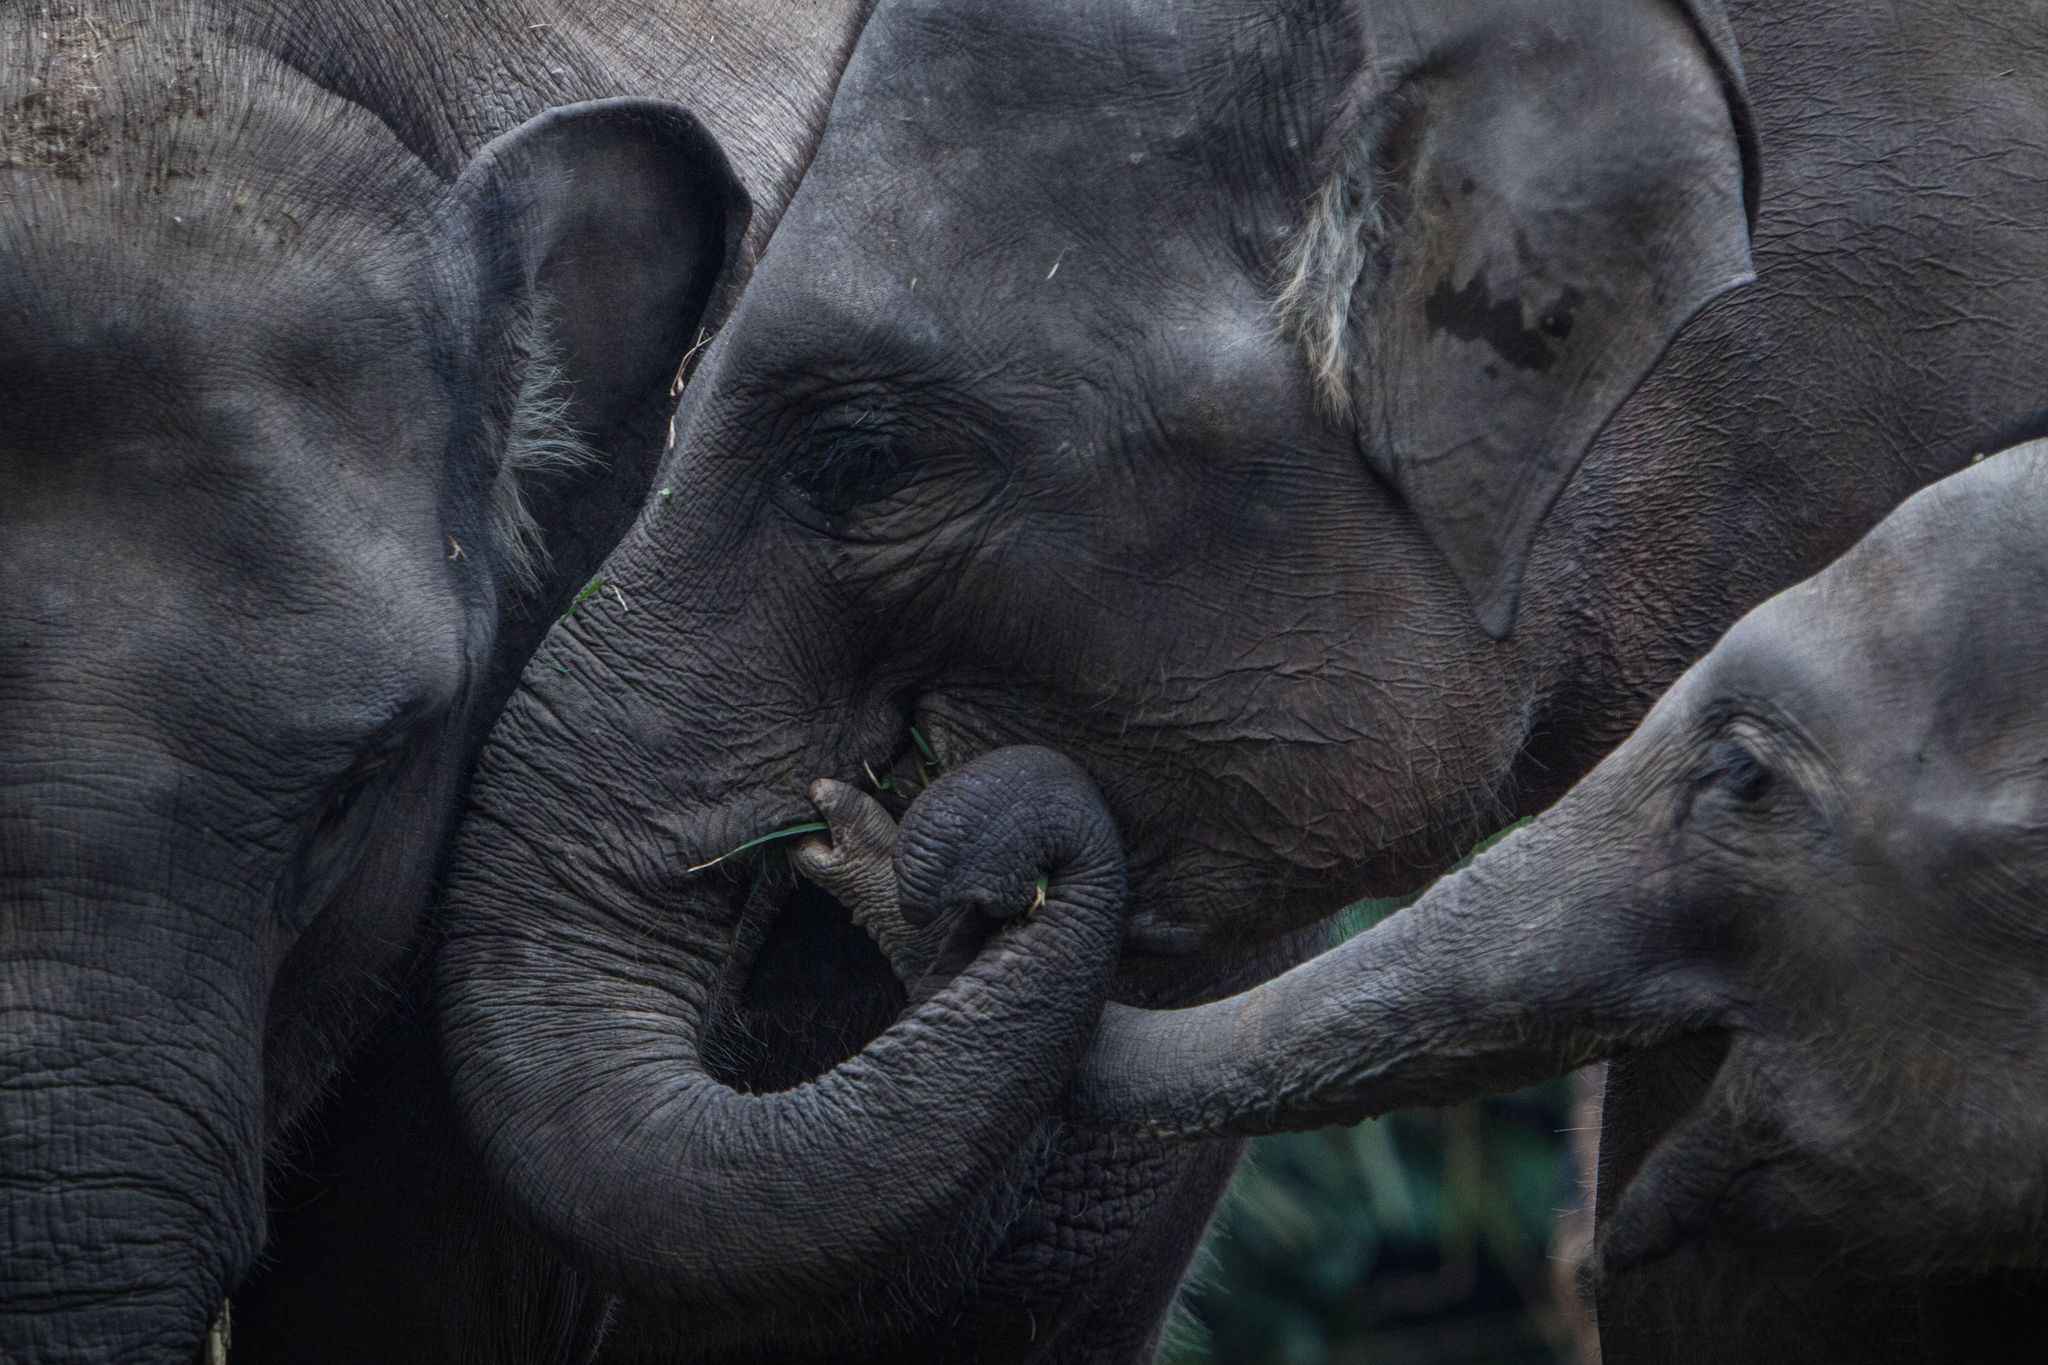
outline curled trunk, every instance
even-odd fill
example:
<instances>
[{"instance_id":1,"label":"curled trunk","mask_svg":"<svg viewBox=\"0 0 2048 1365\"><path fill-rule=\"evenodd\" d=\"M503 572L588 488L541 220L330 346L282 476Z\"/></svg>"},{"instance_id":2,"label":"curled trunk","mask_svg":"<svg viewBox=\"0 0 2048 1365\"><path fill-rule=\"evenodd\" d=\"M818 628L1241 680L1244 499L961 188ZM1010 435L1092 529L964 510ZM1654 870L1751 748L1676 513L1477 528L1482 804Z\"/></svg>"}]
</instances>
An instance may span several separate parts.
<instances>
[{"instance_id":1,"label":"curled trunk","mask_svg":"<svg viewBox=\"0 0 2048 1365\"><path fill-rule=\"evenodd\" d=\"M673 900L620 882L615 866L534 831L531 812L482 811L469 823L451 886L449 940L441 961L445 1035L460 1105L493 1173L572 1262L606 1288L708 1317L807 1309L901 1267L973 1202L1053 1106L1095 1023L1114 957L1124 890L1121 848L1094 791L1073 765L1039 750L994 754L936 783L906 818L898 865L906 902L920 897L928 912L971 904L1018 915L962 974L828 1074L776 1094L740 1093L710 1073L701 1055L706 1013L723 978L732 930L728 895L688 881ZM490 762L527 761L515 711ZM480 787L487 795L520 786L486 767Z\"/></svg>"}]
</instances>

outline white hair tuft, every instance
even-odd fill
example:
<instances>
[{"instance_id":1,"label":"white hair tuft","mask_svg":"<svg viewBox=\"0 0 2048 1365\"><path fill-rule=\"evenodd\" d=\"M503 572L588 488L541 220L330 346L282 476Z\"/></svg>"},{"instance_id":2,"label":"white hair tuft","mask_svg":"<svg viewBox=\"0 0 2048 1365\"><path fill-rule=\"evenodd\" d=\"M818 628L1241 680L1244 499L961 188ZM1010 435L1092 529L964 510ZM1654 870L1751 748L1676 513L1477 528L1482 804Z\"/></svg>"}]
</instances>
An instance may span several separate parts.
<instances>
[{"instance_id":1,"label":"white hair tuft","mask_svg":"<svg viewBox=\"0 0 2048 1365\"><path fill-rule=\"evenodd\" d=\"M498 477L492 527L509 573L523 592L535 592L547 558L544 535L527 502L527 481L537 477L560 477L590 466L600 459L569 421L572 387L561 367L543 326L536 325L531 352L510 422L505 456Z\"/></svg>"},{"instance_id":2,"label":"white hair tuft","mask_svg":"<svg viewBox=\"0 0 2048 1365\"><path fill-rule=\"evenodd\" d=\"M1282 329L1302 346L1320 398L1334 415L1348 414L1352 403L1350 322L1356 296L1372 258L1387 233L1378 119L1359 130L1340 118L1337 134L1350 144L1341 163L1309 201L1306 219L1290 244L1285 264L1287 278L1274 304Z\"/></svg>"}]
</instances>

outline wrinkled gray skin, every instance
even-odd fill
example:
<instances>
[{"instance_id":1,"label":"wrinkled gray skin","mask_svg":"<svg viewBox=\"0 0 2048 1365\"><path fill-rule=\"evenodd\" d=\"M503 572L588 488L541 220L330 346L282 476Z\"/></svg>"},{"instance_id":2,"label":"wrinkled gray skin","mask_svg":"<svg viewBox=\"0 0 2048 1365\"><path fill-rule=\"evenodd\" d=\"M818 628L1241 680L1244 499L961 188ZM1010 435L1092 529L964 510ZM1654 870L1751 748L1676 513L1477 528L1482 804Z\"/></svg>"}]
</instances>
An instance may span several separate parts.
<instances>
[{"instance_id":1,"label":"wrinkled gray skin","mask_svg":"<svg viewBox=\"0 0 2048 1365\"><path fill-rule=\"evenodd\" d=\"M807 154L836 65L816 58L853 6L738 25L715 52L695 43L700 22L752 10L711 4L618 7L635 19L517 3L465 4L441 23L375 4L49 0L0 14L0 1067L0 1359L43 1362L187 1361L262 1240L265 1150L306 1113L368 1021L389 1005L474 741L534 644L637 507L667 435L672 383L747 219L747 203L716 143L679 104L574 104L594 97L712 87L711 114L777 206ZM755 85L716 78L735 63Z\"/></svg>"},{"instance_id":2,"label":"wrinkled gray skin","mask_svg":"<svg viewBox=\"0 0 2048 1365\"><path fill-rule=\"evenodd\" d=\"M1555 797L1745 608L1839 552L1912 489L2039 420L2048 298L2045 16L2036 6L1735 6L1605 3L905 3L878 6L838 92L816 162L684 403L670 485L604 568L632 604L597 601L553 639L487 748L452 881L442 1000L458 1104L502 1189L595 1284L623 1295L621 1357L740 1348L917 1359L987 1326L973 1359L1142 1356L1231 1159L1228 1147L1105 1143L1006 1106L1005 1082L1042 1041L1005 1015L966 1071L924 1051L943 989L892 1025L904 994L840 908L740 862L686 871L810 810L809 783L900 767L915 725L947 765L1026 739L1070 751L1099 784L1129 846L1132 896L1117 990L1126 1001L1179 1004L1272 969L1301 930L1357 894L1408 888L1478 835ZM950 1210L957 1226L994 1211L1003 1238L934 1282L921 1233ZM733 1134L775 1154L735 1179ZM818 1200L817 1191L868 1190L890 1169L891 1199ZM964 1133L991 1161L952 1160Z\"/></svg>"},{"instance_id":3,"label":"wrinkled gray skin","mask_svg":"<svg viewBox=\"0 0 2048 1365\"><path fill-rule=\"evenodd\" d=\"M2048 715L2040 684L2048 672L2048 441L2008 451L1919 493L1828 570L1754 609L1654 707L1639 729L1551 810L1377 929L1251 992L1175 1013L1113 1009L1075 1094L1075 1111L1093 1124L1190 1137L1313 1126L1530 1083L1602 1057L1705 1030L1733 1036L1708 1092L1617 1197L1599 1249L1609 1267L1624 1268L1706 1237L1776 1245L1798 1240L1861 1270L1900 1276L2048 1265L2048 770ZM1860 1359L1916 1358L1903 1342L1872 1342Z\"/></svg>"}]
</instances>

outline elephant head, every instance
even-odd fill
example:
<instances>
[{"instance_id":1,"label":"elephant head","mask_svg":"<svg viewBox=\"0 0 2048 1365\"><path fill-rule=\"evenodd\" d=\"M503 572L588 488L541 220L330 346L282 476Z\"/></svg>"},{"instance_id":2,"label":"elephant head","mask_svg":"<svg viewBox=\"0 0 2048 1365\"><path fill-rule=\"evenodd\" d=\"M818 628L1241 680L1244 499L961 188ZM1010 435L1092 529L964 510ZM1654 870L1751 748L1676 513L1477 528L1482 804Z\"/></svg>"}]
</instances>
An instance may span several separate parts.
<instances>
[{"instance_id":1,"label":"elephant head","mask_svg":"<svg viewBox=\"0 0 2048 1365\"><path fill-rule=\"evenodd\" d=\"M431 172L384 122L261 53L197 22L98 29L73 7L25 6L0 26L0 732L0 1353L12 1361L191 1360L223 1295L250 1265L262 1235L264 1146L327 1084L361 1025L386 1004L434 871L472 739L537 637L631 513L663 442L674 375L747 211L718 150L680 107L629 100L558 109L491 143L452 185Z\"/></svg>"},{"instance_id":2,"label":"elephant head","mask_svg":"<svg viewBox=\"0 0 2048 1365\"><path fill-rule=\"evenodd\" d=\"M771 1080L734 1064L719 1001L852 995L889 973L819 892L721 856L809 813L811 780L878 781L913 757L951 767L1008 744L1043 741L1072 754L1099 784L1132 854L1123 987L1157 995L1211 983L1242 944L1296 931L1371 887L1396 884L1490 809L1527 728L1529 678L1509 631L1530 536L1596 433L1697 308L1748 278L1749 119L1725 26L1709 4L1646 0L1438 5L1318 0L1264 4L917 0L878 7L840 84L816 159L684 402L664 490L602 571L619 595L594 601L547 645L485 751L451 880L442 1019L459 1102L501 1183L602 1284L713 1314L819 1302L905 1257L936 1210L956 1207L1037 1118L1005 1089L1066 1037L986 1029L971 1069L936 1059L946 1029L978 1030L964 1001L942 989L869 1044L901 999L874 985L874 1011ZM916 1174L910 1207L872 1196L882 1161Z\"/></svg>"},{"instance_id":3,"label":"elephant head","mask_svg":"<svg viewBox=\"0 0 2048 1365\"><path fill-rule=\"evenodd\" d=\"M2048 773L2041 767L2048 725L2040 694L2048 637L2035 604L2048 584L2048 442L1996 456L1917 495L1831 568L1755 609L1671 689L1634 734L1555 807L1369 933L1248 993L1189 1011L1115 1013L1076 1093L1090 1122L1187 1136L1310 1126L1525 1084L1596 1059L1701 1031L1725 1032L1728 1048L1704 1100L1660 1143L1623 1193L1602 1245L1608 1263L1627 1267L1702 1237L1817 1245L1828 1254L1878 1272L1909 1273L2048 1263L2048 1064L2048 917Z\"/></svg>"}]
</instances>

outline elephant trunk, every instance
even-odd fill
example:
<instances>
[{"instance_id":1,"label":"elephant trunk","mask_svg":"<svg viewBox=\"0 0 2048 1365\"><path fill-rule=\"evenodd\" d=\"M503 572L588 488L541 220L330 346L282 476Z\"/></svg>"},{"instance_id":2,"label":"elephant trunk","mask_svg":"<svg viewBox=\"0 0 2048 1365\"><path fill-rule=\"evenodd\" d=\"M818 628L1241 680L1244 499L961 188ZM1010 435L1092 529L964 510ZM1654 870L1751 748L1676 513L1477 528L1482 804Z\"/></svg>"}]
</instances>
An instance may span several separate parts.
<instances>
[{"instance_id":1,"label":"elephant trunk","mask_svg":"<svg viewBox=\"0 0 2048 1365\"><path fill-rule=\"evenodd\" d=\"M227 1020L200 975L146 985L147 967L73 964L21 956L19 937L0 961L0 1285L0 1360L42 1363L158 1362L189 1365L225 1296L254 1260L262 1230L260 1099L256 1048L245 1020Z\"/></svg>"},{"instance_id":2,"label":"elephant trunk","mask_svg":"<svg viewBox=\"0 0 2048 1365\"><path fill-rule=\"evenodd\" d=\"M1646 875L1625 852L1617 820L1627 782L1594 778L1535 825L1517 832L1380 925L1256 988L1208 1005L1176 1011L1110 1007L1075 1085L1069 1116L1088 1126L1174 1138L1244 1135L1353 1122L1404 1107L1443 1105L1536 1082L1599 1058L1716 1025L1725 1004L1711 977L1712 953L1676 953L1673 925L1654 873ZM1615 838L1586 837L1603 820L1617 823Z\"/></svg>"},{"instance_id":3,"label":"elephant trunk","mask_svg":"<svg viewBox=\"0 0 2048 1365\"><path fill-rule=\"evenodd\" d=\"M733 954L735 896L661 866L632 869L559 823L573 818L618 840L621 814L593 790L559 795L544 808L512 798L529 787L508 765L547 767L562 704L539 705L529 691L504 718L478 775L478 812L467 822L452 872L440 992L444 1041L465 1123L495 1176L576 1267L606 1289L705 1315L778 1313L811 1321L832 1298L905 1267L979 1196L1053 1107L1095 1024L1114 958L1123 896L1122 852L1105 812L1077 768L1041 751L1008 751L939 780L906 817L898 867L906 898L1025 908L1033 903L1033 868L1045 874L1043 908L996 934L968 969L849 1059L817 1078L778 1093L742 1093L711 1074L702 1056L707 1016ZM945 859L964 845L986 866L1022 867L1023 883L989 887L947 881ZM685 850L731 820L702 811L681 823Z\"/></svg>"}]
</instances>

